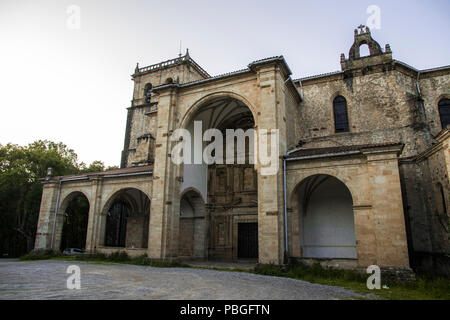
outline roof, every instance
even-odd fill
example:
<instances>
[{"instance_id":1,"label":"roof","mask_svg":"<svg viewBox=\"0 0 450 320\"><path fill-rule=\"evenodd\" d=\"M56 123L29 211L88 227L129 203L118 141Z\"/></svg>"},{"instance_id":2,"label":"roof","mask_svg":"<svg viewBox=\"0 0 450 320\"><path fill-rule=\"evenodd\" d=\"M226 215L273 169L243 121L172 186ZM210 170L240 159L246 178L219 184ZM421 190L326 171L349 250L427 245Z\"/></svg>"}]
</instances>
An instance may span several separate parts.
<instances>
[{"instance_id":1,"label":"roof","mask_svg":"<svg viewBox=\"0 0 450 320\"><path fill-rule=\"evenodd\" d=\"M325 77L333 75L341 74L345 72L341 71L333 71L335 72L331 72L317 75L309 76L301 78L295 79L294 82L298 82L315 79L318 78Z\"/></svg>"},{"instance_id":2,"label":"roof","mask_svg":"<svg viewBox=\"0 0 450 320\"><path fill-rule=\"evenodd\" d=\"M339 146L332 147L318 148L302 148L298 149L290 153L284 158L288 159L293 159L314 156L318 156L322 157L327 156L337 156L342 155L345 153L351 153L355 154L360 153L364 149L377 148L384 147L403 146L403 144L399 142L394 142L390 143L369 144L361 145Z\"/></svg>"},{"instance_id":3,"label":"roof","mask_svg":"<svg viewBox=\"0 0 450 320\"><path fill-rule=\"evenodd\" d=\"M187 62L191 64L203 77L207 78L211 77L202 67L191 58L188 52L184 56L164 61L159 63L144 67L141 68L137 67L135 71L135 75L132 76L134 76L141 73L145 73L151 71L159 70L173 65L178 64L185 62Z\"/></svg>"},{"instance_id":4,"label":"roof","mask_svg":"<svg viewBox=\"0 0 450 320\"><path fill-rule=\"evenodd\" d=\"M278 61L284 66L289 77L286 81L289 80L300 100L302 99L300 95L296 89L294 82L290 77L292 73L283 56L275 56L254 61L249 64L247 68L227 73L203 79L185 83L181 84L176 83L168 84L164 84L155 87L151 90L156 91L164 89L171 87L185 88L191 86L199 84L212 82L217 80L239 75L248 73L253 71L253 67L257 65Z\"/></svg>"},{"instance_id":5,"label":"roof","mask_svg":"<svg viewBox=\"0 0 450 320\"><path fill-rule=\"evenodd\" d=\"M83 174L75 175L64 176L60 176L54 177L57 179L66 180L75 179L79 179L93 177L114 176L118 175L129 174L129 175L136 174L140 174L149 173L153 171L153 165L149 165L145 166L141 166L124 168L98 172L91 172Z\"/></svg>"},{"instance_id":6,"label":"roof","mask_svg":"<svg viewBox=\"0 0 450 320\"><path fill-rule=\"evenodd\" d=\"M428 73L437 71L448 70L450 69L450 65L446 66L439 67L421 70L415 68L405 63L398 60L393 60L394 62L415 72L422 73ZM343 71L333 71L335 72L331 72L322 74L314 75L296 79L292 80L295 82L299 82L316 79L330 76L335 75L342 74L345 72Z\"/></svg>"}]
</instances>

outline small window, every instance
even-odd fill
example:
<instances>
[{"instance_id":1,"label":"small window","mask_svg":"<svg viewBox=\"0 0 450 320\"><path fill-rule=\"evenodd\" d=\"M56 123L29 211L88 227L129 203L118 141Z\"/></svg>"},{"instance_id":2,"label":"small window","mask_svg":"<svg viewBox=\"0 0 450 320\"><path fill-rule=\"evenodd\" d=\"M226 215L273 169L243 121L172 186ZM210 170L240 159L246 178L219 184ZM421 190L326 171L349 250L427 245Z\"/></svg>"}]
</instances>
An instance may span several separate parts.
<instances>
[{"instance_id":1,"label":"small window","mask_svg":"<svg viewBox=\"0 0 450 320\"><path fill-rule=\"evenodd\" d=\"M444 130L449 124L450 126L450 99L442 99L439 103L438 105L440 118L442 127Z\"/></svg>"},{"instance_id":2,"label":"small window","mask_svg":"<svg viewBox=\"0 0 450 320\"><path fill-rule=\"evenodd\" d=\"M171 77L167 78L165 83L168 84L173 84L174 83L173 78L169 78Z\"/></svg>"},{"instance_id":3,"label":"small window","mask_svg":"<svg viewBox=\"0 0 450 320\"><path fill-rule=\"evenodd\" d=\"M446 198L444 190L442 184L438 183L438 185L440 200L441 203L439 204L442 206L442 210L441 210L443 214L447 216L448 214L447 209Z\"/></svg>"},{"instance_id":4,"label":"small window","mask_svg":"<svg viewBox=\"0 0 450 320\"><path fill-rule=\"evenodd\" d=\"M336 133L343 132L349 132L349 128L347 110L347 103L345 98L341 96L339 96L334 99L333 106L334 117L335 125L335 131Z\"/></svg>"},{"instance_id":5,"label":"small window","mask_svg":"<svg viewBox=\"0 0 450 320\"><path fill-rule=\"evenodd\" d=\"M145 86L144 93L145 99L145 103L150 103L151 99L151 95L152 85L151 83L147 83Z\"/></svg>"}]
</instances>

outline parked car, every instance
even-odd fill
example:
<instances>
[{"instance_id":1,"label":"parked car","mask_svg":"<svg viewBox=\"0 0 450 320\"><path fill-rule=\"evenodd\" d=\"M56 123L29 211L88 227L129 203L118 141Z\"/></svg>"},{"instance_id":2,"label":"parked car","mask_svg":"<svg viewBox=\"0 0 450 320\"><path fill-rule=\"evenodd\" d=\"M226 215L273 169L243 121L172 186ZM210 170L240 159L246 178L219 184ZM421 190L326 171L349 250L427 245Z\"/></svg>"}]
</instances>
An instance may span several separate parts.
<instances>
[{"instance_id":1,"label":"parked car","mask_svg":"<svg viewBox=\"0 0 450 320\"><path fill-rule=\"evenodd\" d=\"M71 255L82 254L85 252L81 249L73 248L66 248L63 252L64 255Z\"/></svg>"}]
</instances>

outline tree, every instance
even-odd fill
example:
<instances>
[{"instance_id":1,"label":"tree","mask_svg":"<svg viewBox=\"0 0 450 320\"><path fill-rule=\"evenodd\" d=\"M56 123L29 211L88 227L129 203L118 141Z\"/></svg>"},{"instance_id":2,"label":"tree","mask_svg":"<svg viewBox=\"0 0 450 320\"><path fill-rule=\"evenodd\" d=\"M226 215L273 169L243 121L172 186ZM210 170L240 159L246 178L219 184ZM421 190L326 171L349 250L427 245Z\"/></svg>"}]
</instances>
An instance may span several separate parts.
<instances>
[{"instance_id":1,"label":"tree","mask_svg":"<svg viewBox=\"0 0 450 320\"><path fill-rule=\"evenodd\" d=\"M103 162L95 161L87 168L78 163L77 154L62 143L57 143L45 140L38 140L26 146L21 146L13 144L0 145L0 256L7 252L10 256L17 256L33 249L42 193L42 185L39 179L45 177L49 167L53 168L55 176L60 176L80 173L85 170L94 171L102 171L104 166Z\"/></svg>"}]
</instances>

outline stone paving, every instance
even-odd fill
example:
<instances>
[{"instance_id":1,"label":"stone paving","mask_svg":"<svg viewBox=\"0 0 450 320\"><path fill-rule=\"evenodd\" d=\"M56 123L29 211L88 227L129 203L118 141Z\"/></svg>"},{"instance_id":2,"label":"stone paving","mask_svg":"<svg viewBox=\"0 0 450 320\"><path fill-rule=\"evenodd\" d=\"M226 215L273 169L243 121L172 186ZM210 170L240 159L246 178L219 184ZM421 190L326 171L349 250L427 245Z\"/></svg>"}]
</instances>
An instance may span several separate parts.
<instances>
[{"instance_id":1,"label":"stone paving","mask_svg":"<svg viewBox=\"0 0 450 320\"><path fill-rule=\"evenodd\" d=\"M209 270L177 268L157 268L119 264L58 261L21 261L0 259L0 300L31 299L59 300L63 299L104 300L128 299L165 300L323 300L350 299L362 296L351 291L342 288L319 285L297 280L265 276L236 272L226 272ZM65 272L70 265L78 265L81 270L81 290L67 290L67 279L71 275Z\"/></svg>"}]
</instances>

